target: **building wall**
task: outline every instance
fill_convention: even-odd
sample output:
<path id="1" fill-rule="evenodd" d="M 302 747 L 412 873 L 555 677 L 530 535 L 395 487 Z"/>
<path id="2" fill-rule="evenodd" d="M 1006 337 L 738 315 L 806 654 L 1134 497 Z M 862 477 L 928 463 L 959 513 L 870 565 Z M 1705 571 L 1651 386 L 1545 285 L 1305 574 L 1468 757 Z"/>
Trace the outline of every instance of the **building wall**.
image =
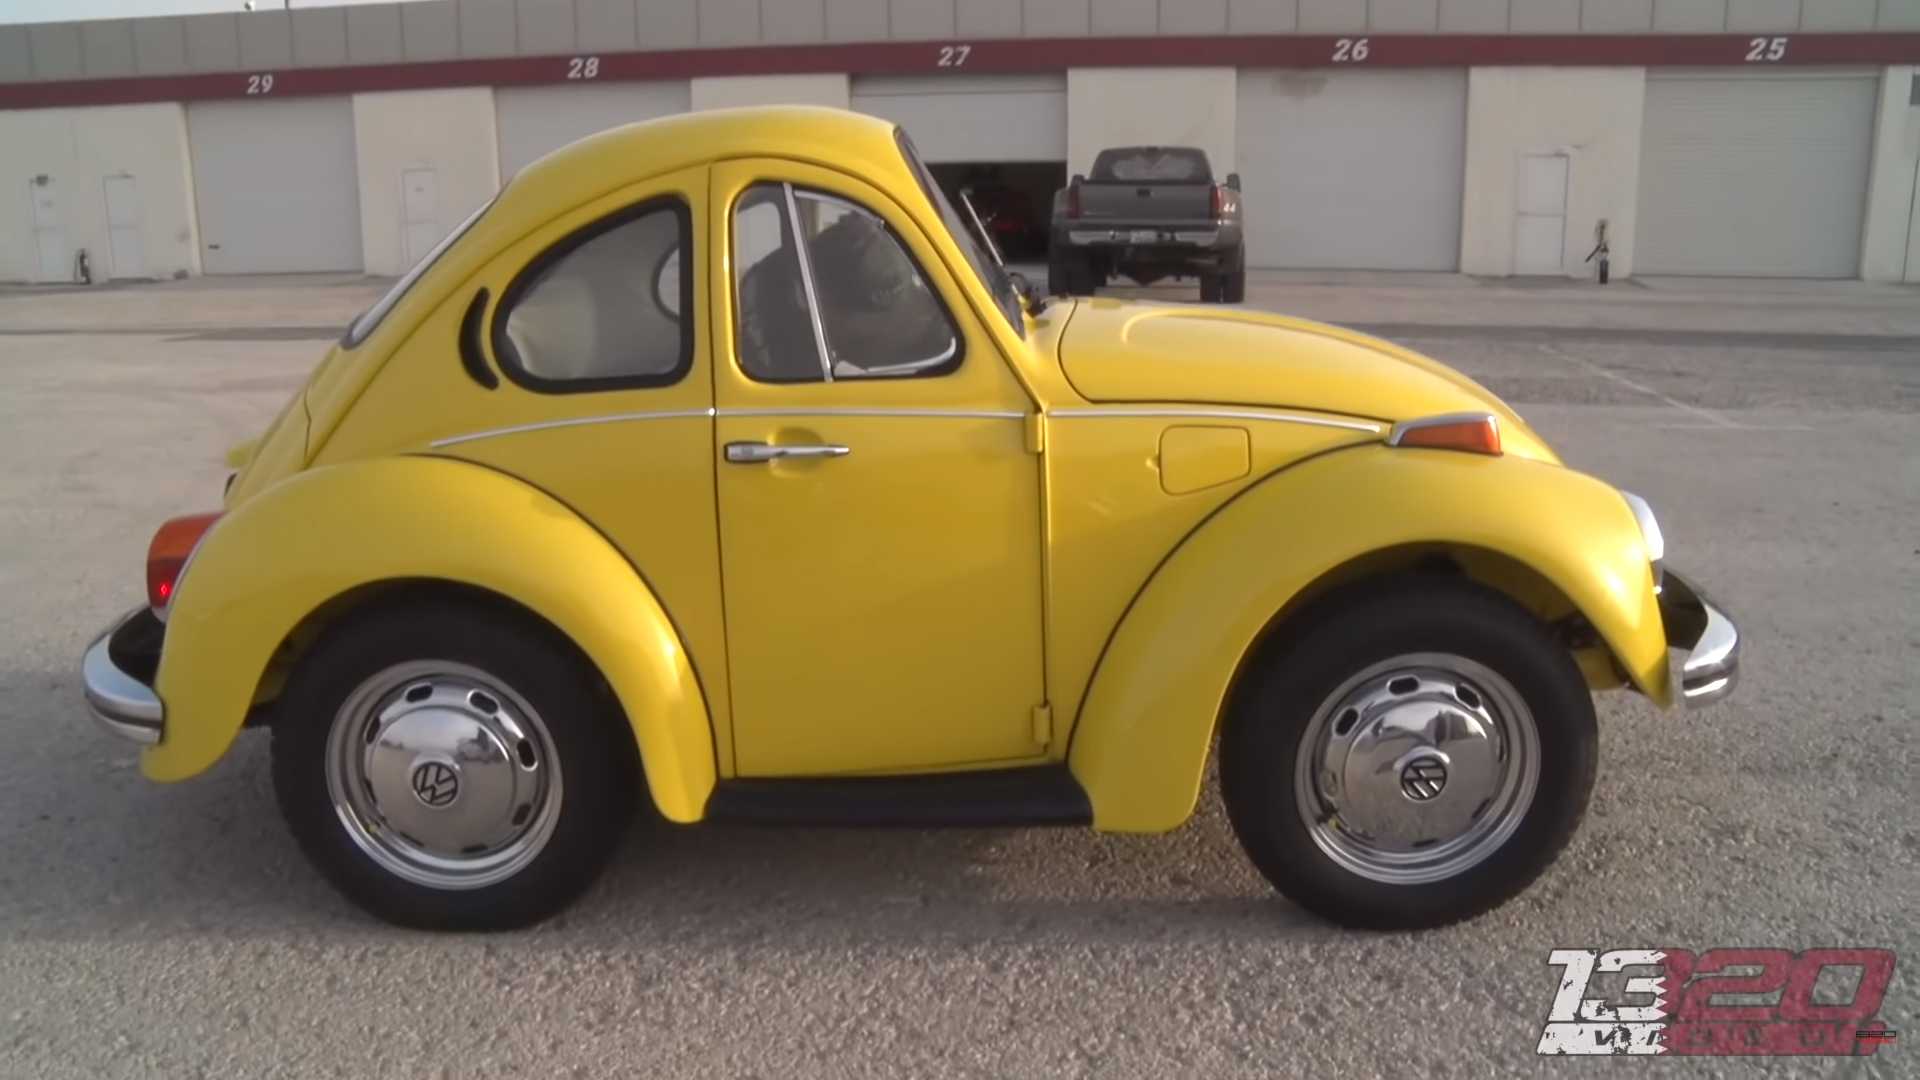
<path id="1" fill-rule="evenodd" d="M 850 102 L 850 80 L 846 74 L 804 74 L 796 75 L 705 77 L 691 80 L 689 97 L 692 111 L 709 109 L 770 104 L 805 104 L 847 108 Z"/>
<path id="2" fill-rule="evenodd" d="M 1236 70 L 1232 68 L 1070 68 L 1068 72 L 1068 174 L 1088 172 L 1095 155 L 1105 147 L 1143 143 L 1197 146 L 1206 152 L 1217 176 L 1223 176 L 1237 167 L 1235 150 Z"/>
<path id="3" fill-rule="evenodd" d="M 43 173 L 56 185 L 68 256 L 82 247 L 88 250 L 96 281 L 109 277 L 112 271 L 104 183 L 108 176 L 131 175 L 139 195 L 138 228 L 147 276 L 165 278 L 200 270 L 184 111 L 177 103 L 0 112 L 0 280 L 35 280 L 38 274 L 29 183 Z"/>
<path id="4" fill-rule="evenodd" d="M 353 100 L 363 252 L 367 274 L 398 275 L 412 265 L 404 247 L 407 228 L 402 183 L 407 170 L 431 169 L 435 179 L 434 215 L 438 239 L 495 194 L 500 183 L 493 95 L 488 88 L 357 94 Z"/>
<path id="5" fill-rule="evenodd" d="M 1861 277 L 1870 281 L 1920 281 L 1920 195 L 1916 190 L 1916 180 L 1920 173 L 1920 66 L 1896 66 L 1885 69 L 1880 90 L 1863 236 Z"/>
<path id="6" fill-rule="evenodd" d="M 1576 277 L 1590 275 L 1594 268 L 1582 261 L 1593 246 L 1596 221 L 1608 220 L 1612 274 L 1623 278 L 1631 273 L 1645 81 L 1643 68 L 1479 68 L 1469 72 L 1467 140 L 1461 245 L 1461 271 L 1471 274 L 1502 277 L 1513 273 L 1518 175 L 1523 155 L 1564 153 L 1568 157 L 1566 215 L 1563 239 L 1563 272 Z"/>

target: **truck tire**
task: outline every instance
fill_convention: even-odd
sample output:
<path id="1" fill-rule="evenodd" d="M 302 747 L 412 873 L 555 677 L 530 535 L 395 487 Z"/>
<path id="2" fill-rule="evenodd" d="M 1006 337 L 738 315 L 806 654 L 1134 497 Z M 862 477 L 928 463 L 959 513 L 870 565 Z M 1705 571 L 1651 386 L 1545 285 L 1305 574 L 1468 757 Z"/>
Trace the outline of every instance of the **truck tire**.
<path id="1" fill-rule="evenodd" d="M 1215 298 L 1221 303 L 1240 303 L 1245 301 L 1245 263 L 1244 248 L 1234 250 L 1230 265 L 1232 269 L 1220 276 L 1219 295 Z"/>
<path id="2" fill-rule="evenodd" d="M 1399 576 L 1333 592 L 1261 649 L 1229 707 L 1220 750 L 1221 789 L 1231 825 L 1252 861 L 1276 888 L 1299 905 L 1341 925 L 1385 930 L 1433 927 L 1477 916 L 1514 897 L 1556 860 L 1585 812 L 1596 771 L 1597 735 L 1591 694 L 1567 650 L 1536 617 L 1505 596 L 1466 580 Z"/>
<path id="3" fill-rule="evenodd" d="M 1199 300 L 1203 303 L 1216 303 L 1222 300 L 1222 276 L 1209 272 L 1203 272 L 1198 275 L 1199 287 Z"/>
<path id="4" fill-rule="evenodd" d="M 1090 295 L 1093 291 L 1091 269 L 1086 258 L 1070 250 L 1062 250 L 1058 246 L 1049 252 L 1048 289 L 1049 295 L 1060 296 Z"/>

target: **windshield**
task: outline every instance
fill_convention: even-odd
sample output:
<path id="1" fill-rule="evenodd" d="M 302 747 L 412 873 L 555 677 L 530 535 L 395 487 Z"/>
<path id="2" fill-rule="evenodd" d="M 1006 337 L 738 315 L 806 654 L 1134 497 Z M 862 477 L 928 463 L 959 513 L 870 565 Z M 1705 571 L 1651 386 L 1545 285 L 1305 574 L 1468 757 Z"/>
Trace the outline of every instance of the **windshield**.
<path id="1" fill-rule="evenodd" d="M 426 271 L 490 208 L 494 200 L 490 199 L 443 238 L 403 276 L 373 305 L 364 311 L 351 322 L 340 343 L 346 348 L 354 348 L 368 337 L 389 312 Z"/>
<path id="2" fill-rule="evenodd" d="M 940 214 L 945 226 L 1015 332 L 1024 339 L 1024 321 L 1021 300 L 1005 270 L 981 248 L 979 240 L 945 195 L 918 156 L 903 129 L 896 129 L 896 137 L 902 153 L 923 190 Z"/>

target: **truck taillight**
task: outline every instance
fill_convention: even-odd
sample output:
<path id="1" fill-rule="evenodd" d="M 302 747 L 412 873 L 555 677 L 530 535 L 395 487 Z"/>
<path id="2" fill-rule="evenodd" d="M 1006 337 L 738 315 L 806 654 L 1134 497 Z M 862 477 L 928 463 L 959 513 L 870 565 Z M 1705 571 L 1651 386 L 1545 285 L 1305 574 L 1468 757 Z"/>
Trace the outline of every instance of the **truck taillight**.
<path id="1" fill-rule="evenodd" d="M 1081 217 L 1081 191 L 1079 182 L 1074 182 L 1068 186 L 1066 198 L 1066 216 L 1071 219 Z"/>
<path id="2" fill-rule="evenodd" d="M 176 518 L 165 522 L 154 535 L 150 543 L 146 566 L 146 578 L 149 604 L 157 612 L 163 611 L 172 598 L 182 571 L 200 541 L 221 515 L 218 511 Z"/>
<path id="3" fill-rule="evenodd" d="M 1218 220 L 1224 216 L 1225 195 L 1223 187 L 1216 184 L 1210 188 L 1210 214 L 1213 219 Z"/>

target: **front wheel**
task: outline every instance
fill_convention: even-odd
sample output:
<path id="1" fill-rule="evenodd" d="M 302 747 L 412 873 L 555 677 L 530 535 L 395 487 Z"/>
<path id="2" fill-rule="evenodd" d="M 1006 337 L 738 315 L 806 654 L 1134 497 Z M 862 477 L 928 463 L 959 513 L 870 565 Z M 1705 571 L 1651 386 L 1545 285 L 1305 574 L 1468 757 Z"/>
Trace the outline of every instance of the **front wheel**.
<path id="1" fill-rule="evenodd" d="M 436 605 L 368 613 L 333 629 L 301 664 L 286 688 L 271 747 L 275 788 L 283 813 L 303 850 L 340 891 L 371 913 L 398 924 L 433 929 L 482 930 L 523 926 L 552 914 L 584 890 L 601 871 L 631 817 L 638 785 L 632 740 L 584 659 L 544 629 L 486 606 Z"/>
<path id="2" fill-rule="evenodd" d="M 1250 857 L 1277 889 L 1302 906 L 1338 923 L 1385 930 L 1437 926 L 1482 914 L 1518 894 L 1547 868 L 1570 838 L 1586 808 L 1595 772 L 1597 737 L 1591 696 L 1569 654 L 1532 615 L 1502 595 L 1457 579 L 1402 579 L 1334 594 L 1266 648 L 1234 702 L 1222 748 L 1221 783 L 1231 823 Z"/>

